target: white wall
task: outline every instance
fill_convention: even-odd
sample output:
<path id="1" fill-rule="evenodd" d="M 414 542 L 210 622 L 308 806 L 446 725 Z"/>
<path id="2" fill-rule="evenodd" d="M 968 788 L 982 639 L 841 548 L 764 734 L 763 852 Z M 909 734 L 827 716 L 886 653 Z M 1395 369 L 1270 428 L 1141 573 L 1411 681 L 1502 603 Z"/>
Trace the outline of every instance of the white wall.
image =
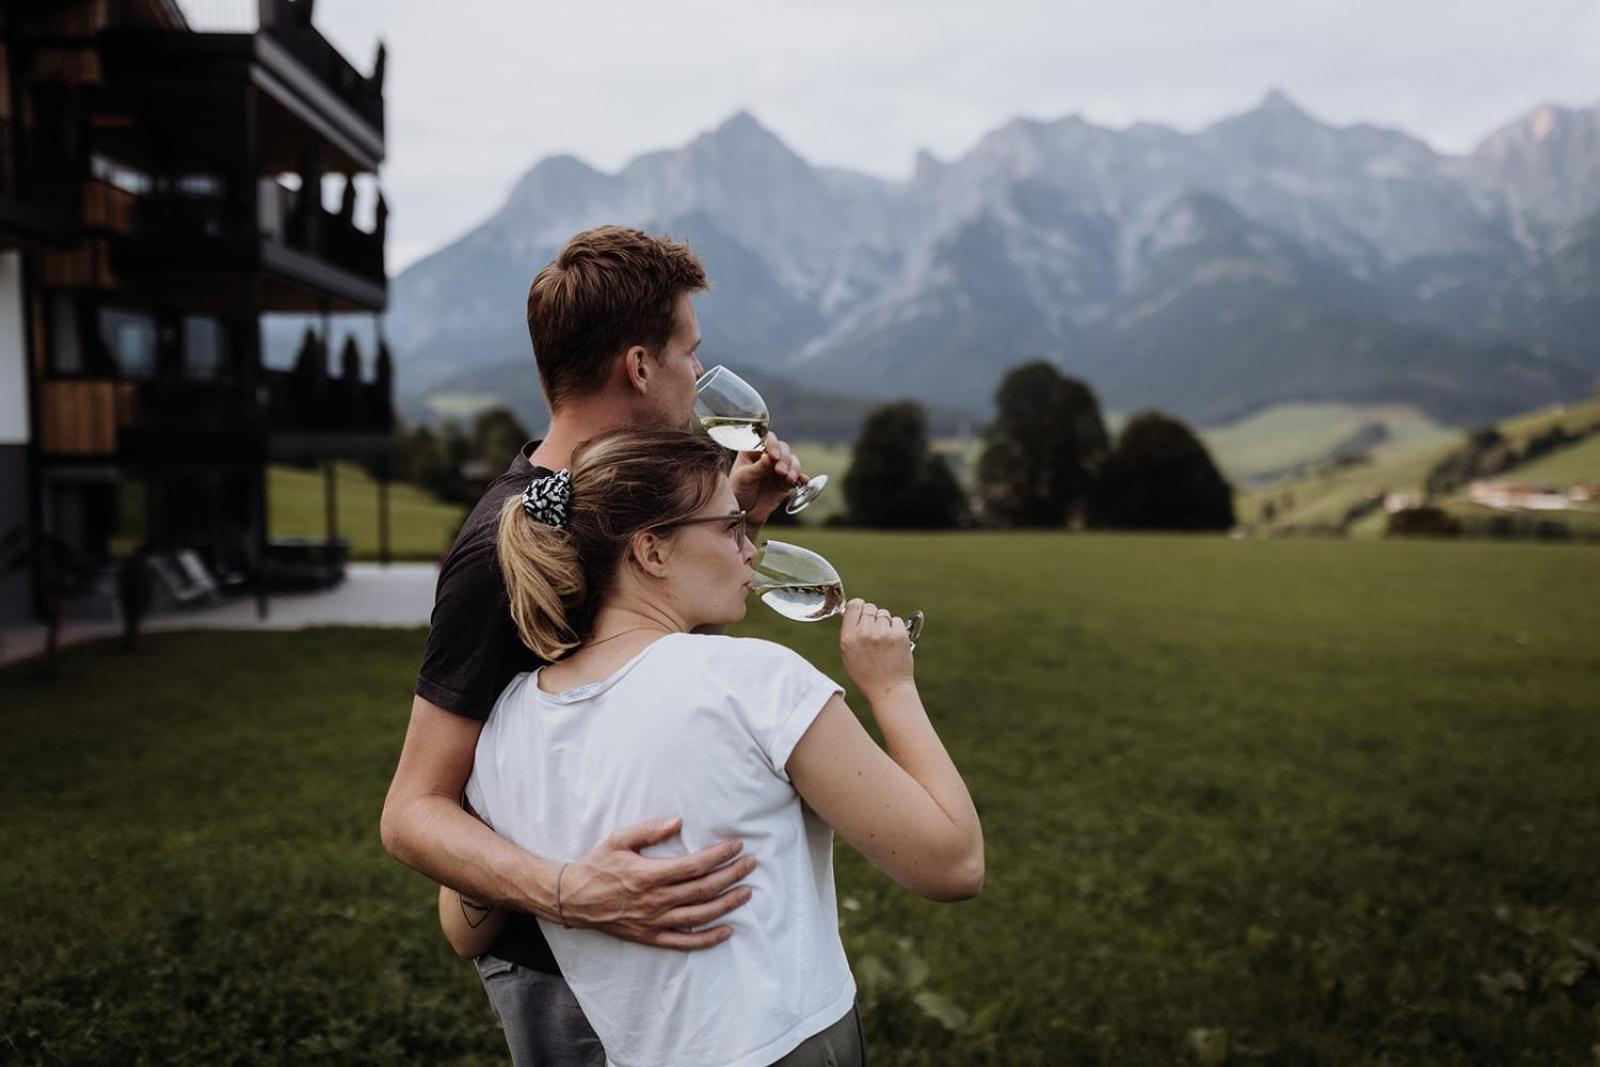
<path id="1" fill-rule="evenodd" d="M 0 253 L 0 444 L 26 444 L 30 438 L 27 390 L 27 364 L 24 323 L 21 255 L 16 252 Z"/>

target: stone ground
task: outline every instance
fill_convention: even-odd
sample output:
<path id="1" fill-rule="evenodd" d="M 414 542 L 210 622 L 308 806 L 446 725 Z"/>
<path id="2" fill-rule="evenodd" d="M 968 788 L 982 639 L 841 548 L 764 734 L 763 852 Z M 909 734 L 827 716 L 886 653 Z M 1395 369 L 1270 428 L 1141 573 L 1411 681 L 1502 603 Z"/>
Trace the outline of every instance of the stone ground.
<path id="1" fill-rule="evenodd" d="M 399 563 L 387 565 L 356 563 L 347 566 L 346 580 L 334 589 L 302 593 L 276 593 L 270 598 L 268 618 L 259 619 L 254 597 L 233 598 L 214 605 L 166 612 L 146 618 L 141 632 L 164 632 L 199 629 L 254 630 L 291 630 L 317 626 L 410 627 L 428 624 L 438 570 L 432 563 Z M 46 629 L 40 624 L 28 624 L 0 630 L 0 665 L 36 657 L 43 649 Z M 82 622 L 68 620 L 62 635 L 63 646 L 119 636 L 121 624 L 109 621 Z"/>

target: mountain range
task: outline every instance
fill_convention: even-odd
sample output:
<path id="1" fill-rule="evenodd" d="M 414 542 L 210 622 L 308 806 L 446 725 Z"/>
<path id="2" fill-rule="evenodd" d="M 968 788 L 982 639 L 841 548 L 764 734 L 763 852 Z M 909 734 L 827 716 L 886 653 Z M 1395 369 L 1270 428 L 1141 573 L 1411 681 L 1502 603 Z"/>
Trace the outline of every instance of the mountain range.
<path id="1" fill-rule="evenodd" d="M 532 380 L 523 312 L 527 283 L 574 231 L 602 223 L 634 225 L 689 240 L 704 261 L 715 288 L 697 299 L 706 361 L 761 373 L 772 389 L 803 382 L 809 395 L 914 399 L 981 418 L 1006 367 L 1041 356 L 1089 383 L 1111 410 L 1159 407 L 1202 424 L 1219 424 L 1283 402 L 1410 403 L 1443 422 L 1466 423 L 1590 393 L 1600 369 L 1600 110 L 1539 106 L 1463 155 L 1446 155 L 1399 129 L 1324 124 L 1278 91 L 1253 109 L 1191 133 L 1149 123 L 1111 130 L 1079 118 L 1010 121 L 949 162 L 921 153 L 911 179 L 898 182 L 807 162 L 746 112 L 676 148 L 644 154 L 611 174 L 564 155 L 535 164 L 485 223 L 394 277 L 387 326 L 401 395 L 415 411 L 470 380 L 480 389 L 502 372 Z"/>

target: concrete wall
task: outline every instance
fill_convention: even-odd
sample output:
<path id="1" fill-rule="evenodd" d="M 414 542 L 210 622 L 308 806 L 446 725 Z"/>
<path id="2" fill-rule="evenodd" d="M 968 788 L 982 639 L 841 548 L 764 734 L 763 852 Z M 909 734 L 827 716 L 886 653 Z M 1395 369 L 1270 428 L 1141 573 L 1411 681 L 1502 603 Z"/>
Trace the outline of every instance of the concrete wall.
<path id="1" fill-rule="evenodd" d="M 21 257 L 17 252 L 0 253 L 0 534 L 28 521 L 27 445 L 31 436 L 28 406 L 28 392 Z M 29 585 L 24 576 L 0 577 L 0 624 L 15 622 L 31 616 Z"/>

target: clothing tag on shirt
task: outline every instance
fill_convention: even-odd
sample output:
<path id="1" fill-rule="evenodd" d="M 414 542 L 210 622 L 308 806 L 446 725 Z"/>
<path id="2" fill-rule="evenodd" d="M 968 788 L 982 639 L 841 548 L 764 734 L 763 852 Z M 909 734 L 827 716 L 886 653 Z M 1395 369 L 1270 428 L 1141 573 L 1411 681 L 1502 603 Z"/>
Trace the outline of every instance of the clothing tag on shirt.
<path id="1" fill-rule="evenodd" d="M 558 698 L 567 701 L 577 701 L 591 695 L 600 688 L 601 683 L 595 682 L 570 690 L 560 693 Z"/>

